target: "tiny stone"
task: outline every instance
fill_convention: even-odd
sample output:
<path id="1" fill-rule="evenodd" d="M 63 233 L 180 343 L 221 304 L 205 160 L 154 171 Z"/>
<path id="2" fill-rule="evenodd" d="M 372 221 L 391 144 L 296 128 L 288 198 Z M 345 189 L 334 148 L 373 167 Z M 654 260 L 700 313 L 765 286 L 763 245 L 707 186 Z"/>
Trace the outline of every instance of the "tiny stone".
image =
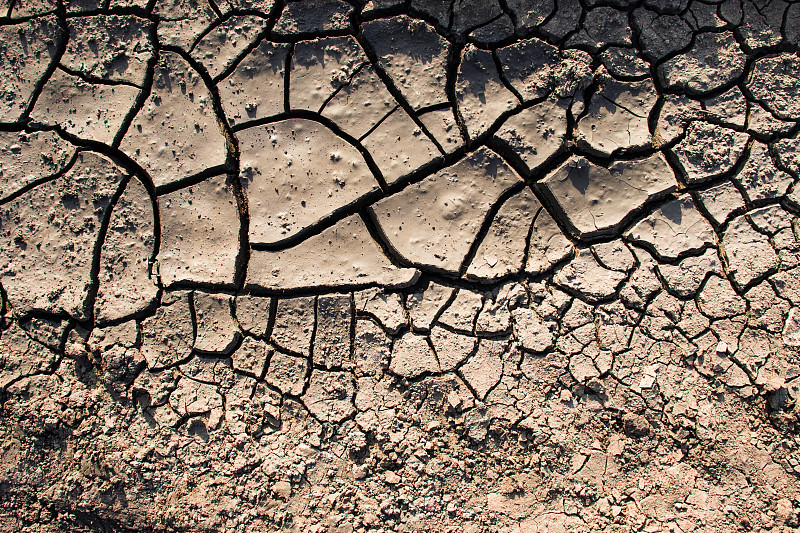
<path id="1" fill-rule="evenodd" d="M 292 490 L 291 484 L 285 481 L 279 481 L 274 484 L 272 488 L 274 494 L 278 497 L 283 499 L 287 499 L 291 496 Z"/>
<path id="2" fill-rule="evenodd" d="M 385 475 L 385 481 L 389 484 L 394 485 L 400 483 L 403 479 L 393 471 L 387 471 Z"/>

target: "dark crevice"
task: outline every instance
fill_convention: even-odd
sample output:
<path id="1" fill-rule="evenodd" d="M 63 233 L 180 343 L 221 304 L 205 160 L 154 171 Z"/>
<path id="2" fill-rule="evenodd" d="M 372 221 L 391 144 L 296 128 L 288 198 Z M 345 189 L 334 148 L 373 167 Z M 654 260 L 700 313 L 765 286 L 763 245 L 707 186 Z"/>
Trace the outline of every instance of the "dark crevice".
<path id="1" fill-rule="evenodd" d="M 361 155 L 378 183 L 384 191 L 388 188 L 381 170 L 375 162 L 372 156 L 358 139 L 356 139 L 344 131 L 333 121 L 315 112 L 298 109 L 293 109 L 283 113 L 237 124 L 231 128 L 234 133 L 250 128 L 264 126 L 277 122 L 290 119 L 303 119 L 316 122 L 327 128 L 333 133 L 356 149 Z"/>
<path id="2" fill-rule="evenodd" d="M 77 70 L 72 69 L 64 65 L 59 63 L 56 68 L 71 76 L 76 77 L 87 83 L 92 84 L 111 86 L 126 86 L 142 90 L 143 87 L 132 82 L 121 80 L 103 78 Z"/>
<path id="3" fill-rule="evenodd" d="M 246 57 L 262 43 L 268 36 L 274 27 L 282 7 L 281 2 L 277 1 L 273 4 L 271 12 L 267 15 L 268 21 L 266 26 L 253 41 L 248 44 L 220 74 L 213 78 L 215 85 L 230 75 Z"/>
<path id="4" fill-rule="evenodd" d="M 521 180 L 505 190 L 491 206 L 486 213 L 480 227 L 477 232 L 459 268 L 459 275 L 463 277 L 471 264 L 478 250 L 486 238 L 499 211 L 508 200 L 523 190 L 526 186 L 525 182 Z"/>
<path id="5" fill-rule="evenodd" d="M 356 140 L 360 143 L 363 143 L 364 139 L 368 137 L 372 133 L 385 121 L 394 113 L 401 107 L 399 106 L 395 106 L 371 126 L 369 130 Z"/>
<path id="6" fill-rule="evenodd" d="M 26 184 L 22 187 L 4 197 L 0 198 L 0 206 L 10 202 L 22 196 L 33 189 L 50 181 L 52 181 L 61 177 L 68 173 L 73 168 L 77 161 L 80 153 L 79 151 L 75 151 L 66 164 L 57 172 L 51 175 L 44 176 Z"/>
<path id="7" fill-rule="evenodd" d="M 376 74 L 381 80 L 388 91 L 398 104 L 405 111 L 415 124 L 432 143 L 437 144 L 439 143 L 420 119 L 415 111 L 402 94 L 399 88 L 395 85 L 394 81 L 385 69 L 380 65 L 380 59 L 360 28 L 355 37 L 371 64 Z"/>
<path id="8" fill-rule="evenodd" d="M 134 104 L 125 116 L 119 129 L 112 142 L 112 147 L 119 148 L 123 139 L 134 120 L 136 116 L 144 106 L 151 93 L 155 75 L 156 66 L 160 58 L 157 44 L 157 27 L 154 23 L 151 28 L 151 33 L 150 37 L 153 42 L 154 51 L 148 62 L 145 73 L 145 77 L 143 81 L 143 86 Z"/>
<path id="9" fill-rule="evenodd" d="M 65 18 L 64 6 L 59 2 L 57 12 L 57 20 L 58 34 L 56 37 L 56 45 L 54 53 L 47 68 L 35 85 L 25 108 L 20 117 L 22 122 L 30 121 L 29 117 L 35 106 L 45 86 L 57 68 L 67 48 L 69 32 Z"/>
<path id="10" fill-rule="evenodd" d="M 102 257 L 102 250 L 114 210 L 119 200 L 123 194 L 133 176 L 129 174 L 124 176 L 110 200 L 102 219 L 94 246 L 90 271 L 90 285 L 87 291 L 87 295 L 84 301 L 84 313 L 90 323 L 94 321 L 94 307 L 100 284 L 99 276 Z"/>
<path id="11" fill-rule="evenodd" d="M 164 196 L 196 185 L 213 177 L 219 176 L 228 173 L 229 165 L 225 164 L 208 167 L 197 173 L 178 180 L 160 185 L 155 187 L 155 192 L 157 196 Z"/>

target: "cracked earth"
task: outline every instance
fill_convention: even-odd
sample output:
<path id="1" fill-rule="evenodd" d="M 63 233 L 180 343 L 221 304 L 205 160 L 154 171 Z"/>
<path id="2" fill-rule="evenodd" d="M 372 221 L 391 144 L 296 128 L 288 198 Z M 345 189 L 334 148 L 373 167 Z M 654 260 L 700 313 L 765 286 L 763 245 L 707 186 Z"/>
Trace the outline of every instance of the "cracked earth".
<path id="1" fill-rule="evenodd" d="M 30 532 L 74 531 L 515 532 L 797 531 L 800 508 L 800 218 L 800 2 L 776 0 L 1 0 L 0 5 L 0 319 L 0 530 Z"/>

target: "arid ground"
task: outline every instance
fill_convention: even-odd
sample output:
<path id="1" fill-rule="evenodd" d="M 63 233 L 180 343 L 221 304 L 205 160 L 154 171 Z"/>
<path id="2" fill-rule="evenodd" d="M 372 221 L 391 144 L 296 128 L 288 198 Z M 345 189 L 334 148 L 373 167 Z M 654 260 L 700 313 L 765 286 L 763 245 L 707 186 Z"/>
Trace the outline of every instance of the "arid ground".
<path id="1" fill-rule="evenodd" d="M 800 1 L 781 0 L 0 0 L 0 531 L 19 532 L 648 532 L 798 531 L 800 508 L 800 67 Z"/>

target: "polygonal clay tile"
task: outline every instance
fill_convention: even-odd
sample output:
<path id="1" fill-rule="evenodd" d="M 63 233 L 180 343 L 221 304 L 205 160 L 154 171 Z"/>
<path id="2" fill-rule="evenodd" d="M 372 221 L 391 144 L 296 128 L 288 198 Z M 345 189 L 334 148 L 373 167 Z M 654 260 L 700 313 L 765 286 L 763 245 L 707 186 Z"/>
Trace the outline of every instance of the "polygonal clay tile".
<path id="1" fill-rule="evenodd" d="M 0 85 L 0 94 L 3 104 L 0 108 L 0 122 L 16 121 L 27 106 L 32 92 L 43 77 L 56 51 L 57 42 L 64 38 L 57 24 L 55 17 L 48 17 L 0 27 L 0 40 L 3 44 L 3 48 L 0 52 L 0 74 L 2 78 Z"/>
<path id="2" fill-rule="evenodd" d="M 26 18 L 39 15 L 48 14 L 55 12 L 57 7 L 57 0 L 18 0 L 14 2 L 7 0 L 3 2 L 4 9 L 2 9 L 4 16 L 7 10 L 10 11 L 8 16 L 13 19 L 17 19 Z"/>
<path id="3" fill-rule="evenodd" d="M 276 0 L 228 0 L 227 3 L 232 9 L 247 10 L 253 10 L 265 14 L 269 14 L 274 6 Z"/>
<path id="4" fill-rule="evenodd" d="M 270 360 L 268 370 L 265 376 L 265 380 L 271 385 L 277 388 L 284 394 L 299 395 L 302 393 L 309 366 L 308 358 L 302 357 L 298 357 L 280 352 L 274 352 Z"/>
<path id="5" fill-rule="evenodd" d="M 608 48 L 600 54 L 600 59 L 607 70 L 614 76 L 618 78 L 631 77 L 639 77 L 649 75 L 649 64 L 638 56 L 636 50 L 630 48 L 613 46 Z"/>
<path id="6" fill-rule="evenodd" d="M 553 14 L 556 8 L 554 0 L 508 0 L 506 3 L 508 9 L 514 16 L 518 29 L 531 29 L 537 27 Z"/>
<path id="7" fill-rule="evenodd" d="M 566 46 L 587 45 L 595 49 L 611 44 L 622 45 L 630 45 L 632 33 L 628 23 L 628 15 L 624 11 L 610 7 L 596 7 L 588 11 L 577 33 L 568 39 Z"/>
<path id="8" fill-rule="evenodd" d="M 169 401 L 171 408 L 181 417 L 189 417 L 208 413 L 213 410 L 222 408 L 224 401 L 216 386 L 200 382 L 185 378 L 181 378 L 178 382 L 177 386 L 170 396 Z"/>
<path id="9" fill-rule="evenodd" d="M 471 335 L 466 335 L 451 331 L 442 327 L 436 326 L 430 331 L 430 339 L 442 372 L 447 372 L 454 369 L 474 353 L 476 346 L 477 338 Z"/>
<path id="10" fill-rule="evenodd" d="M 475 333 L 480 336 L 506 333 L 510 332 L 511 324 L 511 310 L 527 304 L 528 296 L 524 286 L 518 283 L 510 282 L 494 288 L 491 292 L 487 293 L 481 310 L 475 322 Z"/>
<path id="11" fill-rule="evenodd" d="M 717 96 L 705 99 L 703 103 L 706 112 L 725 125 L 744 127 L 747 117 L 747 100 L 741 90 L 737 85 L 727 91 Z"/>
<path id="12" fill-rule="evenodd" d="M 242 16 L 233 16 L 215 28 L 201 39 L 193 48 L 190 55 L 205 67 L 211 77 L 215 79 L 226 71 L 236 58 L 246 50 L 258 37 L 263 31 L 268 22 L 264 17 L 244 15 Z"/>
<path id="13" fill-rule="evenodd" d="M 731 181 L 726 181 L 718 185 L 702 191 L 697 192 L 698 198 L 707 212 L 717 224 L 723 224 L 732 213 L 737 210 L 745 207 L 745 203 L 741 194 Z"/>
<path id="14" fill-rule="evenodd" d="M 340 0 L 306 0 L 301 2 L 288 2 L 275 25 L 274 32 L 280 35 L 286 35 L 315 33 L 329 31 L 339 31 L 347 29 L 350 24 L 350 15 L 353 9 L 347 2 Z"/>
<path id="15" fill-rule="evenodd" d="M 737 286 L 743 287 L 747 286 L 757 279 L 778 268 L 778 257 L 767 236 L 756 231 L 751 225 L 746 218 L 742 216 L 732 220 L 725 232 L 722 240 L 723 244 L 722 248 L 731 278 Z"/>
<path id="16" fill-rule="evenodd" d="M 95 11 L 101 8 L 104 0 L 67 0 L 64 2 L 67 13 L 84 13 L 90 11 Z M 135 2 L 137 0 L 131 0 Z"/>
<path id="17" fill-rule="evenodd" d="M 691 121 L 696 120 L 702 117 L 702 111 L 700 103 L 685 96 L 666 95 L 660 109 L 659 108 L 657 122 L 653 138 L 654 145 L 658 144 L 671 143 L 684 134 L 686 129 Z"/>
<path id="18" fill-rule="evenodd" d="M 3 335 L 0 339 L 0 386 L 4 391 L 12 382 L 31 375 L 47 372 L 56 360 L 56 352 L 49 349 L 33 340 L 19 325 L 18 321 L 13 321 L 8 329 L 3 331 Z"/>
<path id="19" fill-rule="evenodd" d="M 271 289 L 297 289 L 324 286 L 331 287 L 377 285 L 389 287 L 404 287 L 414 282 L 419 274 L 417 270 L 409 268 L 398 268 L 387 258 L 371 238 L 366 227 L 360 218 L 354 215 L 292 247 L 281 251 L 252 250 L 247 276 L 247 287 Z"/>
<path id="20" fill-rule="evenodd" d="M 501 139 L 505 141 L 531 172 L 537 170 L 542 166 L 553 156 L 566 148 L 568 101 L 551 99 L 525 109 L 506 120 L 496 134 Z"/>
<path id="21" fill-rule="evenodd" d="M 765 137 L 776 137 L 780 136 L 784 137 L 790 134 L 796 126 L 796 121 L 777 119 L 773 113 L 767 110 L 763 103 L 756 102 L 752 102 L 749 111 L 747 123 L 747 131 L 758 136 Z"/>
<path id="22" fill-rule="evenodd" d="M 752 1 L 742 2 L 740 9 L 732 6 L 728 9 L 721 10 L 721 13 L 726 20 L 735 22 L 746 45 L 753 49 L 777 45 L 782 41 L 783 37 L 781 29 L 786 28 L 789 34 L 796 25 L 790 20 L 784 20 L 784 13 L 791 2 L 771 2 L 764 4 Z M 736 20 L 737 16 L 742 18 Z"/>
<path id="23" fill-rule="evenodd" d="M 508 199 L 502 206 L 495 217 L 466 272 L 466 277 L 470 279 L 489 280 L 496 279 L 520 272 L 523 267 L 528 236 L 534 218 L 542 206 L 530 189 L 526 188 Z"/>
<path id="24" fill-rule="evenodd" d="M 355 413 L 355 407 L 353 403 L 355 392 L 355 386 L 352 374 L 345 372 L 331 372 L 319 370 L 314 370 L 311 374 L 308 387 L 303 396 L 303 401 L 310 413 L 323 422 L 338 423 Z"/>
<path id="25" fill-rule="evenodd" d="M 389 362 L 392 340 L 379 325 L 369 319 L 359 319 L 356 323 L 354 341 L 354 348 L 355 372 L 358 377 L 370 376 L 381 377 L 385 366 Z"/>
<path id="26" fill-rule="evenodd" d="M 510 83 L 523 97 L 525 101 L 543 97 L 549 94 L 553 88 L 554 73 L 560 61 L 559 50 L 555 47 L 541 40 L 533 38 L 521 41 L 498 50 L 497 54 L 505 74 Z"/>
<path id="27" fill-rule="evenodd" d="M 782 332 L 782 338 L 785 345 L 792 347 L 800 347 L 800 308 L 796 307 L 792 307 L 788 313 Z"/>
<path id="28" fill-rule="evenodd" d="M 597 354 L 597 350 L 591 343 L 586 350 L 580 351 L 572 355 L 569 362 L 568 367 L 569 372 L 573 378 L 580 383 L 584 383 L 594 378 L 598 378 L 601 373 L 595 361 Z"/>
<path id="29" fill-rule="evenodd" d="M 353 327 L 353 317 L 351 296 L 347 294 L 320 295 L 317 300 L 316 327 L 313 349 L 313 357 L 315 366 L 324 366 L 329 369 L 337 368 L 342 369 L 349 369 L 352 365 L 350 333 Z"/>
<path id="30" fill-rule="evenodd" d="M 232 365 L 230 359 L 217 357 L 209 357 L 202 355 L 203 356 L 193 357 L 179 365 L 179 369 L 184 375 L 193 379 L 227 387 L 236 379 L 232 371 Z"/>
<path id="31" fill-rule="evenodd" d="M 292 236 L 369 193 L 377 190 L 377 183 L 360 153 L 351 145 L 317 122 L 303 119 L 290 119 L 263 126 L 258 126 L 238 132 L 241 163 L 241 179 L 248 197 L 250 220 L 250 243 L 276 243 Z"/>
<path id="32" fill-rule="evenodd" d="M 372 131 L 362 141 L 365 148 L 369 151 L 388 184 L 394 184 L 400 177 L 404 176 L 440 155 L 436 147 L 403 109 L 398 107 Z"/>
<path id="33" fill-rule="evenodd" d="M 138 17 L 114 15 L 99 15 L 95 16 L 71 18 L 68 23 L 69 41 L 65 52 L 61 59 L 61 64 L 69 70 L 105 81 L 113 81 L 130 83 L 141 86 L 146 75 L 147 66 L 153 52 L 150 36 L 152 25 L 150 21 Z"/>
<path id="34" fill-rule="evenodd" d="M 674 175 L 662 155 L 656 154 L 646 159 L 614 162 L 608 168 L 597 166 L 581 157 L 574 157 L 564 163 L 544 180 L 544 191 L 550 195 L 552 200 L 563 212 L 565 219 L 581 237 L 588 238 L 593 236 L 613 234 L 619 226 L 646 202 L 655 196 L 669 191 L 677 185 Z"/>
<path id="35" fill-rule="evenodd" d="M 720 258 L 715 249 L 710 249 L 700 256 L 690 256 L 675 264 L 664 263 L 658 265 L 658 270 L 666 283 L 666 287 L 671 291 L 684 298 L 694 296 L 702 283 L 709 273 L 722 274 Z"/>
<path id="36" fill-rule="evenodd" d="M 245 337 L 238 348 L 231 355 L 232 366 L 235 370 L 259 377 L 261 376 L 271 353 L 274 358 L 275 353 L 271 346 L 263 340 L 255 339 L 251 337 Z"/>
<path id="37" fill-rule="evenodd" d="M 419 115 L 419 120 L 423 124 L 438 143 L 444 153 L 448 154 L 463 146 L 463 141 L 460 130 L 455 118 L 452 108 L 447 108 L 443 109 L 436 109 L 428 111 Z"/>
<path id="38" fill-rule="evenodd" d="M 302 41 L 295 46 L 291 61 L 289 97 L 290 108 L 318 112 L 337 89 L 346 85 L 359 68 L 369 60 L 354 38 L 349 36 L 316 39 L 311 41 Z"/>
<path id="39" fill-rule="evenodd" d="M 196 334 L 193 348 L 199 352 L 217 355 L 229 355 L 241 336 L 237 325 L 233 317 L 232 299 L 231 295 L 213 294 L 195 291 L 192 296 L 192 301 L 196 324 Z"/>
<path id="40" fill-rule="evenodd" d="M 392 245 L 403 257 L 416 264 L 425 265 L 456 274 L 459 269 L 477 234 L 483 219 L 490 208 L 508 188 L 519 182 L 519 177 L 497 155 L 485 148 L 481 148 L 451 167 L 444 169 L 378 203 L 372 208 L 385 234 Z"/>
<path id="41" fill-rule="evenodd" d="M 649 146 L 652 142 L 648 124 L 649 114 L 656 102 L 658 96 L 650 80 L 631 82 L 621 82 L 604 75 L 601 79 L 601 86 L 592 96 L 587 114 L 577 124 L 579 143 L 588 149 L 606 156 L 616 151 Z"/>
<path id="42" fill-rule="evenodd" d="M 796 134 L 793 138 L 781 139 L 775 142 L 771 145 L 775 153 L 777 162 L 784 168 L 795 173 L 800 173 L 800 134 Z"/>
<path id="43" fill-rule="evenodd" d="M 476 394 L 479 400 L 484 400 L 489 391 L 496 386 L 502 376 L 503 366 L 502 356 L 505 352 L 508 341 L 502 340 L 480 339 L 477 352 L 460 368 L 462 376 Z"/>
<path id="44" fill-rule="evenodd" d="M 543 209 L 538 213 L 531 229 L 530 239 L 525 270 L 528 274 L 537 275 L 544 273 L 568 256 L 572 249 L 572 244 L 562 232 L 557 223 L 548 212 Z"/>
<path id="45" fill-rule="evenodd" d="M 133 121 L 121 143 L 120 148 L 148 171 L 156 187 L 161 187 L 175 182 L 215 165 L 223 165 L 227 156 L 227 145 L 217 120 L 208 89 L 194 69 L 181 57 L 174 53 L 162 52 L 156 68 L 151 94 Z"/>
<path id="46" fill-rule="evenodd" d="M 737 131 L 705 122 L 697 121 L 691 123 L 687 129 L 685 138 L 673 148 L 672 152 L 676 155 L 689 183 L 696 183 L 712 179 L 731 170 L 738 162 L 743 153 L 749 137 L 747 133 Z"/>
<path id="47" fill-rule="evenodd" d="M 129 111 L 133 107 L 140 92 L 139 88 L 128 85 L 89 83 L 77 77 L 68 74 L 61 70 L 56 70 L 47 81 L 31 113 L 31 118 L 44 124 L 60 126 L 67 132 L 83 139 L 91 140 L 111 145 L 118 133 Z"/>
<path id="48" fill-rule="evenodd" d="M 523 349 L 538 352 L 544 352 L 552 348 L 555 342 L 555 337 L 549 328 L 543 321 L 540 315 L 533 310 L 526 308 L 519 308 L 512 311 L 514 327 L 514 332 L 519 342 Z"/>
<path id="49" fill-rule="evenodd" d="M 70 325 L 69 319 L 62 317 L 43 317 L 32 316 L 18 319 L 19 325 L 29 337 L 53 350 L 59 351 L 66 332 Z M 136 324 L 129 321 L 125 326 L 119 325 L 113 335 L 117 340 L 110 343 L 131 348 L 135 342 Z M 79 336 L 70 332 L 67 342 L 72 343 Z M 122 330 L 130 331 L 132 329 L 134 333 L 133 338 L 127 337 Z M 109 337 L 113 336 L 111 332 L 107 332 Z M 82 332 L 81 337 L 82 341 L 85 336 Z M 91 340 L 87 338 L 87 347 Z M 126 337 L 126 341 L 121 340 Z M 132 340 L 129 344 L 127 340 Z"/>
<path id="50" fill-rule="evenodd" d="M 299 298 L 278 299 L 275 321 L 271 335 L 271 341 L 279 347 L 297 354 L 306 355 L 310 354 L 311 340 L 315 323 L 315 316 L 316 310 L 315 297 L 297 297 Z"/>
<path id="51" fill-rule="evenodd" d="M 450 298 L 454 291 L 452 287 L 441 285 L 431 281 L 424 286 L 408 295 L 406 304 L 411 321 L 414 329 L 426 331 L 430 329 L 431 325 Z"/>
<path id="52" fill-rule="evenodd" d="M 538 39 L 527 39 L 500 49 L 497 53 L 504 73 L 509 82 L 521 95 L 524 102 L 544 97 L 552 93 L 559 98 L 571 97 L 578 87 L 588 82 L 592 74 L 591 67 L 592 59 L 587 53 L 575 50 L 561 52 L 555 47 Z"/>
<path id="53" fill-rule="evenodd" d="M 483 305 L 483 299 L 480 293 L 463 288 L 461 288 L 438 319 L 436 323 L 440 323 L 465 334 L 472 334 L 474 329 L 475 320 Z"/>
<path id="54" fill-rule="evenodd" d="M 357 139 L 362 138 L 390 113 L 392 113 L 398 105 L 376 73 L 372 65 L 367 64 L 360 69 L 324 106 L 321 111 L 322 115 L 334 121 L 343 131 Z"/>
<path id="55" fill-rule="evenodd" d="M 224 425 L 231 435 L 240 436 L 250 435 L 254 437 L 259 437 L 280 419 L 279 406 L 281 402 L 280 394 L 248 374 L 237 373 L 232 375 L 221 388 L 224 393 L 224 404 L 222 408 L 210 413 L 208 417 L 199 417 L 188 422 L 191 432 L 202 432 L 202 425 L 206 419 L 212 429 L 218 429 L 224 415 Z M 259 400 L 253 402 L 254 397 Z"/>
<path id="56" fill-rule="evenodd" d="M 737 294 L 727 279 L 716 276 L 710 276 L 704 286 L 697 299 L 697 303 L 700 310 L 705 314 L 713 318 L 727 318 L 745 313 L 747 308 L 746 300 Z"/>
<path id="57" fill-rule="evenodd" d="M 491 53 L 476 48 L 469 44 L 463 51 L 462 59 L 459 65 L 456 84 L 456 96 L 459 111 L 463 118 L 469 135 L 474 138 L 484 132 L 499 118 L 502 113 L 511 109 L 519 103 L 514 94 L 507 89 L 501 80 Z"/>
<path id="58" fill-rule="evenodd" d="M 263 337 L 267 332 L 269 321 L 270 308 L 272 304 L 272 299 L 268 297 L 262 297 L 251 295 L 243 294 L 237 296 L 235 300 L 235 315 L 238 322 L 243 330 L 257 337 Z"/>
<path id="59" fill-rule="evenodd" d="M 779 197 L 784 195 L 794 180 L 789 174 L 777 168 L 770 155 L 767 145 L 760 142 L 755 142 L 751 149 L 749 157 L 741 171 L 732 178 L 743 189 L 749 200 L 754 201 Z"/>
<path id="60" fill-rule="evenodd" d="M 288 45 L 276 44 L 263 40 L 243 59 L 229 75 L 217 83 L 221 103 L 227 119 L 231 125 L 277 114 L 284 111 L 284 79 Z"/>
<path id="61" fill-rule="evenodd" d="M 239 210 L 232 188 L 227 184 L 224 176 L 217 176 L 180 190 L 159 197 L 162 230 L 160 249 L 158 255 L 159 270 L 162 282 L 168 286 L 177 282 L 187 282 L 225 284 L 233 284 L 239 247 Z"/>
<path id="62" fill-rule="evenodd" d="M 172 365 L 190 356 L 194 342 L 194 330 L 188 293 L 181 292 L 169 295 L 169 301 L 162 300 L 162 305 L 158 307 L 153 315 L 143 320 L 141 324 L 142 334 L 142 340 L 141 351 L 147 362 L 148 368 L 152 371 Z"/>
<path id="63" fill-rule="evenodd" d="M 607 269 L 599 263 L 589 249 L 584 249 L 579 251 L 576 257 L 566 265 L 557 270 L 553 278 L 553 282 L 572 292 L 577 293 L 591 302 L 596 302 L 612 297 L 627 276 L 621 272 Z"/>
<path id="64" fill-rule="evenodd" d="M 636 242 L 646 243 L 652 247 L 659 258 L 674 259 L 686 253 L 700 251 L 705 247 L 714 244 L 716 240 L 714 231 L 710 224 L 700 213 L 695 206 L 691 196 L 685 194 L 679 198 L 666 203 L 627 232 L 626 236 Z"/>
<path id="65" fill-rule="evenodd" d="M 800 77 L 800 57 L 796 54 L 783 53 L 777 56 L 761 58 L 755 62 L 747 86 L 755 98 L 761 102 L 779 118 L 791 120 L 800 120 L 800 89 L 797 82 Z"/>
<path id="66" fill-rule="evenodd" d="M 146 189 L 138 179 L 131 179 L 122 195 L 113 209 L 105 239 L 102 245 L 100 264 L 98 276 L 99 287 L 95 303 L 95 319 L 100 322 L 117 320 L 146 309 L 157 296 L 157 287 L 150 278 L 150 262 L 153 258 L 155 239 L 155 207 Z"/>
<path id="67" fill-rule="evenodd" d="M 654 11 L 642 8 L 634 11 L 633 22 L 633 28 L 639 31 L 639 38 L 642 51 L 652 59 L 660 59 L 671 53 L 686 48 L 691 42 L 692 32 L 687 22 L 677 15 L 661 15 Z"/>
<path id="68" fill-rule="evenodd" d="M 373 288 L 355 293 L 354 298 L 356 311 L 359 313 L 368 313 L 377 319 L 378 321 L 389 333 L 394 334 L 398 333 L 401 327 L 407 324 L 400 294 L 396 293 L 389 293 L 377 288 Z"/>
<path id="69" fill-rule="evenodd" d="M 596 244 L 591 247 L 593 253 L 598 260 L 604 267 L 621 272 L 630 272 L 636 265 L 635 259 L 629 248 L 624 244 L 622 240 L 618 239 L 610 242 Z"/>
<path id="70" fill-rule="evenodd" d="M 779 234 L 783 233 L 785 229 L 790 231 L 794 224 L 797 223 L 797 219 L 784 209 L 778 203 L 760 208 L 754 210 L 748 213 L 748 217 L 756 230 L 766 235 L 779 238 L 775 240 L 776 248 L 783 248 L 777 244 L 780 238 Z"/>
<path id="71" fill-rule="evenodd" d="M 452 2 L 444 1 L 416 0 L 411 0 L 410 6 L 431 18 L 434 18 L 439 27 L 447 28 L 449 24 Z M 381 3 L 390 1 L 388 0 L 377 0 Z M 403 5 L 400 1 L 397 3 Z M 371 1 L 375 4 L 375 0 Z"/>
<path id="72" fill-rule="evenodd" d="M 60 137 L 54 132 L 43 131 L 31 133 L 0 132 L 0 200 L 19 192 L 41 180 L 45 180 L 61 171 L 69 162 L 75 151 L 75 147 Z"/>
<path id="73" fill-rule="evenodd" d="M 389 369 L 394 373 L 402 377 L 413 379 L 425 373 L 432 373 L 439 372 L 440 368 L 436 357 L 426 339 L 426 337 L 407 332 L 394 342 L 391 356 L 392 360 Z"/>
<path id="74" fill-rule="evenodd" d="M 385 70 L 408 103 L 416 109 L 447 101 L 446 90 L 446 68 L 449 46 L 446 40 L 437 34 L 433 27 L 422 21 L 411 19 L 405 16 L 399 16 L 368 22 L 362 26 L 366 39 L 377 55 L 379 66 Z"/>
<path id="75" fill-rule="evenodd" d="M 696 36 L 693 48 L 686 53 L 677 56 L 669 60 L 659 68 L 659 72 L 666 85 L 675 88 L 684 88 L 696 93 L 702 93 L 714 90 L 732 81 L 742 74 L 746 57 L 739 47 L 732 32 L 721 33 L 702 33 Z"/>
<path id="76" fill-rule="evenodd" d="M 122 171 L 105 157 L 85 151 L 71 170 L 63 176 L 43 184 L 0 206 L 0 279 L 12 306 L 22 313 L 36 309 L 53 313 L 65 312 L 79 320 L 87 319 L 92 310 L 85 308 L 92 280 L 91 271 L 94 249 L 112 200 L 124 178 Z"/>
<path id="77" fill-rule="evenodd" d="M 179 47 L 187 51 L 202 32 L 218 18 L 207 1 L 187 0 L 157 0 L 153 9 L 154 14 L 159 15 L 159 23 L 157 29 L 157 36 L 160 43 Z"/>
<path id="78" fill-rule="evenodd" d="M 503 10 L 497 0 L 474 0 L 470 1 L 460 0 L 452 3 L 452 21 L 450 25 L 449 31 L 458 34 L 463 34 L 473 29 L 484 25 L 503 14 Z"/>

